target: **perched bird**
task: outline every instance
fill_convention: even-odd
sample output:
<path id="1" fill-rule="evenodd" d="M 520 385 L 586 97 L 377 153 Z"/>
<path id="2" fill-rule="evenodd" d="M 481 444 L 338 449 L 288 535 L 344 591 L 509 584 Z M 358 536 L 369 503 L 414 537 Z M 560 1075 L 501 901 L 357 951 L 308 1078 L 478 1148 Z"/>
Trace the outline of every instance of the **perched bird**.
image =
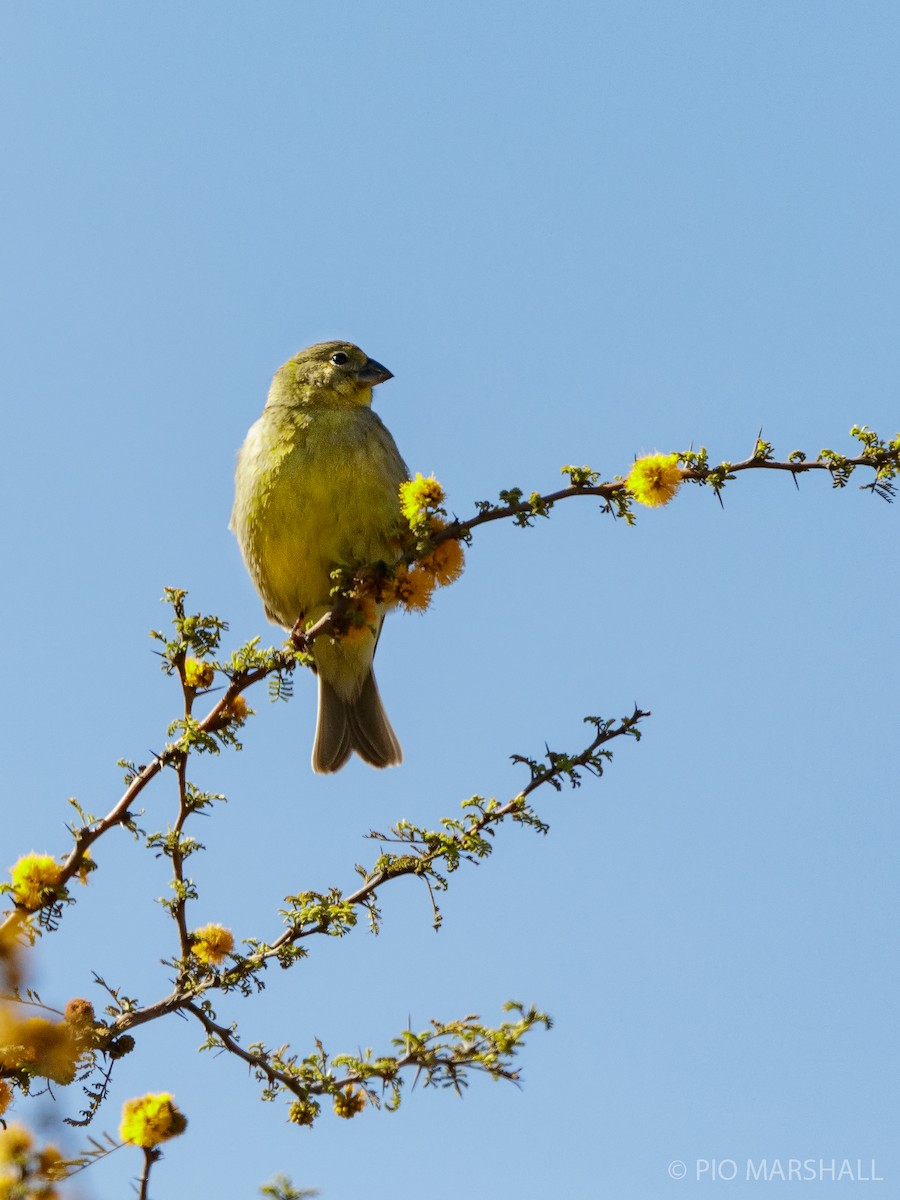
<path id="1" fill-rule="evenodd" d="M 390 433 L 371 407 L 373 387 L 393 377 L 391 372 L 349 342 L 336 341 L 314 345 L 296 354 L 275 373 L 262 416 L 250 429 L 238 456 L 231 527 L 238 539 L 243 559 L 270 619 L 291 630 L 297 622 L 315 621 L 330 609 L 331 572 L 337 567 L 396 561 L 400 552 L 403 528 L 398 489 L 409 473 Z M 311 765 L 317 774 L 338 771 L 353 751 L 376 768 L 400 764 L 403 753 L 382 705 L 371 665 L 386 606 L 376 606 L 375 636 L 333 640 L 326 635 L 313 640 L 312 651 L 318 676 L 318 715 Z"/>

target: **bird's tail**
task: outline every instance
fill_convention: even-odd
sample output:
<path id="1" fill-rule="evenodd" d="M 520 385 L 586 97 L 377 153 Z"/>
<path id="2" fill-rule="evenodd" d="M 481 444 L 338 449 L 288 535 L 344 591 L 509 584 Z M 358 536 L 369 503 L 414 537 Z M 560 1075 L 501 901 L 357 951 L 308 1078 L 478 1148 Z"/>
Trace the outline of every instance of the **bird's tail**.
<path id="1" fill-rule="evenodd" d="M 317 773 L 333 773 L 340 769 L 354 750 L 366 762 L 379 768 L 397 765 L 402 761 L 402 751 L 383 706 L 371 668 L 356 699 L 346 701 L 319 672 L 318 713 L 311 767 Z"/>

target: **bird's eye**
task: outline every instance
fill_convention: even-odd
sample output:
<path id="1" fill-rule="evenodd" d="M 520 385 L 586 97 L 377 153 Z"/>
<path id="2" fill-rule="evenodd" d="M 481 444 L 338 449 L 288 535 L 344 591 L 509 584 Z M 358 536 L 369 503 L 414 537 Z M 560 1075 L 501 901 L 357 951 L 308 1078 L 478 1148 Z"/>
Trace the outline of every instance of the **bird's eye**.
<path id="1" fill-rule="evenodd" d="M 344 365 L 349 362 L 349 358 L 347 354 L 339 351 L 331 356 L 331 362 L 336 365 Z"/>

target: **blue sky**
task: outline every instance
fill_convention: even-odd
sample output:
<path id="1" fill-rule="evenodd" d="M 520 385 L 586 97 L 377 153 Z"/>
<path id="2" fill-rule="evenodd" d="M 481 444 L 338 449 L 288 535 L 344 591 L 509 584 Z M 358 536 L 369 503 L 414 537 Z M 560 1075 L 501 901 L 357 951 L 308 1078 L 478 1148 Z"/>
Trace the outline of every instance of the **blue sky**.
<path id="1" fill-rule="evenodd" d="M 395 372 L 375 401 L 412 469 L 437 473 L 460 517 L 504 487 L 554 490 L 563 463 L 589 463 L 610 479 L 641 453 L 706 445 L 714 459 L 746 457 L 760 427 L 779 452 L 847 448 L 853 422 L 893 435 L 899 422 L 900 13 L 893 3 L 656 2 L 304 3 L 118 5 L 77 1 L 63 6 L 6 4 L 0 12 L 0 109 L 3 128 L 5 520 L 4 867 L 25 851 L 63 852 L 68 795 L 103 813 L 119 795 L 118 757 L 143 760 L 162 743 L 178 697 L 158 669 L 146 631 L 168 619 L 157 598 L 171 584 L 230 622 L 229 647 L 256 635 L 274 642 L 228 529 L 234 455 L 278 365 L 304 344 L 346 336 Z M 525 781 L 508 756 L 580 745 L 583 715 L 653 710 L 642 743 L 621 746 L 604 780 L 540 801 L 549 837 L 503 830 L 491 862 L 456 874 L 435 935 L 426 892 L 405 880 L 384 894 L 384 931 L 320 945 L 251 1004 L 218 1007 L 251 1041 L 384 1049 L 404 1026 L 476 1012 L 493 1022 L 507 997 L 536 1002 L 557 1022 L 522 1053 L 523 1090 L 475 1079 L 465 1097 L 409 1091 L 399 1112 L 293 1129 L 232 1060 L 195 1055 L 200 1031 L 178 1020 L 144 1029 L 98 1125 L 114 1130 L 122 1098 L 171 1089 L 192 1123 L 156 1171 L 155 1196 L 250 1195 L 277 1170 L 337 1198 L 490 1197 L 757 1195 L 765 1185 L 743 1179 L 747 1159 L 874 1160 L 885 1190 L 897 1189 L 897 653 L 898 511 L 861 490 L 759 473 L 729 486 L 723 510 L 700 488 L 626 529 L 585 500 L 562 505 L 534 531 L 499 524 L 478 532 L 464 577 L 422 617 L 390 617 L 378 651 L 378 680 L 407 757 L 401 769 L 378 774 L 355 762 L 334 779 L 309 773 L 315 686 L 305 677 L 289 706 L 257 699 L 242 754 L 205 762 L 197 778 L 230 800 L 204 827 L 193 925 L 220 920 L 241 936 L 274 937 L 285 893 L 353 884 L 353 864 L 374 857 L 363 835 L 403 817 L 431 825 L 473 793 L 510 797 Z M 98 845 L 99 872 L 40 956 L 35 979 L 48 1002 L 90 994 L 92 969 L 147 1002 L 166 993 L 165 868 L 122 833 Z M 81 1179 L 79 1195 L 122 1195 L 139 1163 L 124 1150 Z M 174 819 L 174 787 L 164 779 L 146 797 L 145 829 Z M 698 1162 L 735 1161 L 739 1178 L 715 1183 Z M 829 1181 L 804 1183 L 803 1195 L 833 1195 Z M 840 1194 L 870 1196 L 873 1183 L 852 1182 Z"/>

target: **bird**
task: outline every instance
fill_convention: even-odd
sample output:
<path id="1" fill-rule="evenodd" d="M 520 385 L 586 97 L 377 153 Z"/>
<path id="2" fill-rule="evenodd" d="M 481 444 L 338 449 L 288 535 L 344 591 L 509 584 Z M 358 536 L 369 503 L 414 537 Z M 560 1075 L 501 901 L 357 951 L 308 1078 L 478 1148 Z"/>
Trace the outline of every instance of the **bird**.
<path id="1" fill-rule="evenodd" d="M 237 457 L 234 504 L 230 522 L 248 572 L 270 620 L 288 629 L 308 627 L 331 609 L 332 570 L 396 562 L 402 552 L 404 526 L 398 489 L 410 474 L 390 432 L 371 407 L 374 387 L 392 378 L 392 372 L 348 341 L 328 341 L 299 351 L 275 372 L 262 414 L 249 430 Z M 373 672 L 373 657 L 387 606 L 376 603 L 373 630 L 360 637 L 336 639 L 322 634 L 310 644 L 318 680 L 318 711 L 311 763 L 317 774 L 337 772 L 354 752 L 373 767 L 399 766 L 403 753 L 383 706 Z"/>

